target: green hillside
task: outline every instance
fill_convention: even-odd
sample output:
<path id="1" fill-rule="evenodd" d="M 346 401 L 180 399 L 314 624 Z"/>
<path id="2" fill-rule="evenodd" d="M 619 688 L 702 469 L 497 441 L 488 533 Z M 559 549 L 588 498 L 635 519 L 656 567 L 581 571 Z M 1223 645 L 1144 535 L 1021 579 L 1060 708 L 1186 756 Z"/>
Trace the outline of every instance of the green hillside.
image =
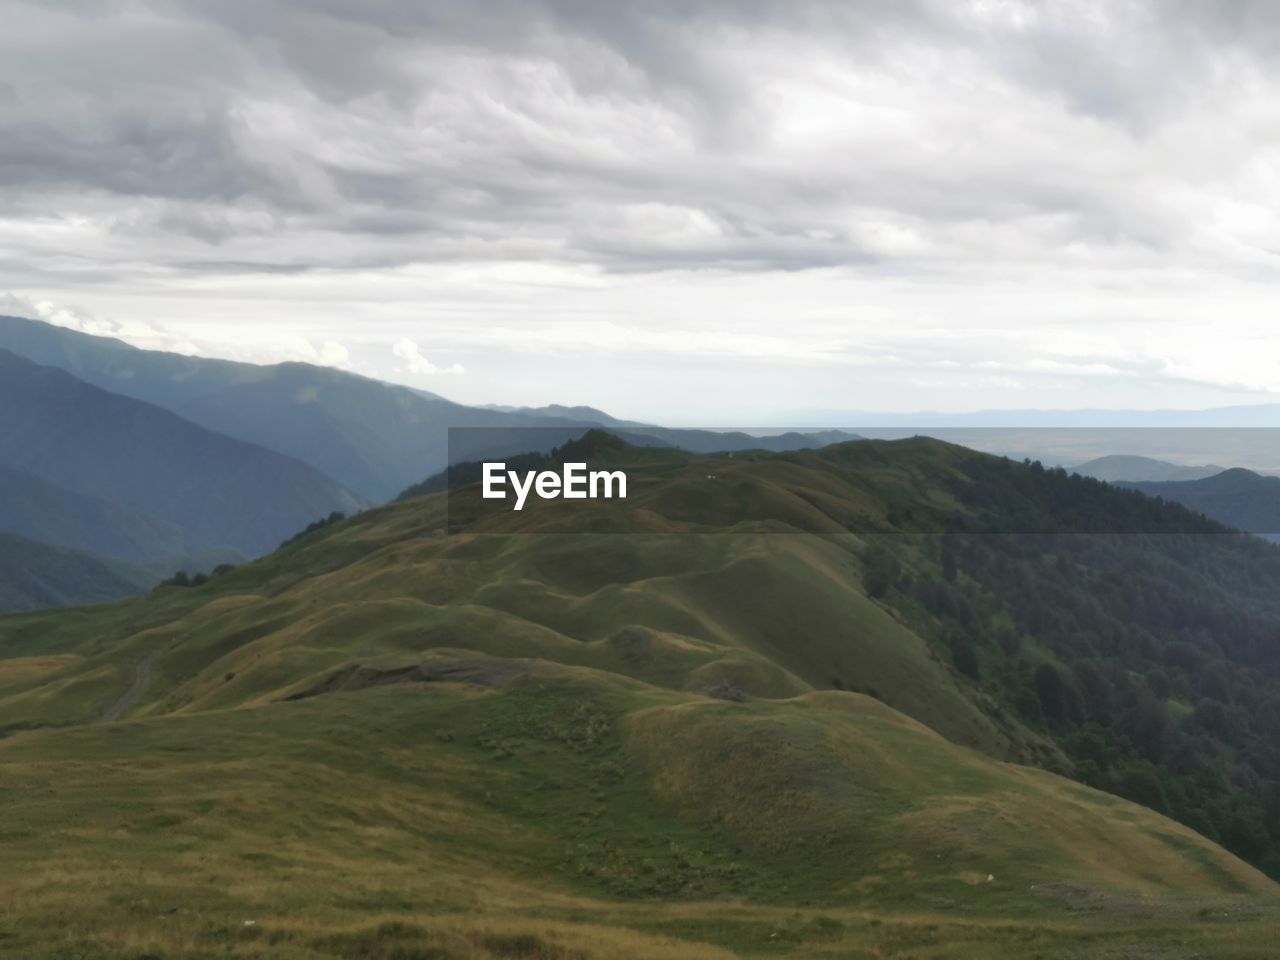
<path id="1" fill-rule="evenodd" d="M 0 614 L 107 601 L 143 593 L 156 579 L 146 571 L 130 565 L 88 553 L 49 545 L 5 532 L 0 532 Z"/>
<path id="2" fill-rule="evenodd" d="M 1275 553 L 1182 511 L 1098 484 L 928 441 L 848 444 L 814 452 L 694 458 L 668 450 L 636 450 L 591 437 L 596 461 L 628 465 L 628 501 L 546 502 L 519 514 L 482 510 L 474 489 L 402 501 L 314 531 L 275 553 L 191 588 L 166 587 L 139 601 L 0 619 L 0 777 L 4 814 L 1 944 L 22 956 L 521 957 L 1270 957 L 1279 913 L 1274 882 L 1181 823 L 1022 761 L 1082 776 L 1075 734 L 1044 686 L 1035 711 L 1018 702 L 1021 672 L 1052 664 L 1066 690 L 1076 688 L 1070 652 L 1051 630 L 1026 623 L 1015 597 L 1056 584 L 1078 597 L 1048 604 L 1074 630 L 1090 595 L 1085 575 L 1138 557 L 1165 576 L 1199 570 L 1205 612 L 1261 596 Z M 1038 539 L 1046 573 L 1005 589 L 998 563 L 969 542 L 1017 527 L 1016 545 L 1071 529 L 1125 529 L 1073 553 Z M 1246 721 L 1234 759 L 1254 765 L 1248 725 L 1275 696 L 1269 665 L 1246 659 L 1249 624 L 1199 665 L 1228 664 Z M 1118 653 L 1094 652 L 1137 685 L 1147 681 Z M 1176 625 L 1149 638 L 1143 657 L 1179 640 Z M 1259 628 L 1274 622 L 1275 600 L 1254 606 Z M 1165 710 L 1187 694 L 1170 673 Z M 1196 731 L 1205 751 L 1226 743 Z"/>

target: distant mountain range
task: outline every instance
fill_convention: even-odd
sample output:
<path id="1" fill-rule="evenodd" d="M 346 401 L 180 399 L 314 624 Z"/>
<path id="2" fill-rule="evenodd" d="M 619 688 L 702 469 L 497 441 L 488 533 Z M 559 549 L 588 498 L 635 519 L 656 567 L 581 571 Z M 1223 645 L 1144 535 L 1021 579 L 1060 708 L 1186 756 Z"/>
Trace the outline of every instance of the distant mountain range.
<path id="1" fill-rule="evenodd" d="M 894 439 L 922 435 L 1018 460 L 1029 459 L 1067 466 L 1116 456 L 1144 458 L 1178 464 L 1243 466 L 1263 473 L 1280 472 L 1280 427 L 1218 427 L 1032 426 L 973 426 L 893 427 L 853 425 L 859 436 L 871 439 Z"/>
<path id="2" fill-rule="evenodd" d="M 1220 522 L 1245 531 L 1274 538 L 1280 535 L 1280 477 L 1264 476 L 1246 469 L 1236 468 L 1222 471 L 1211 477 L 1193 480 L 1161 482 L 1137 482 L 1117 484 L 1168 501 L 1178 503 Z"/>
<path id="3" fill-rule="evenodd" d="M 1072 472 L 1110 482 L 1136 482 L 1200 480 L 1223 472 L 1226 468 L 1215 465 L 1184 466 L 1148 457 L 1125 455 L 1111 455 L 1087 461 L 1072 468 Z"/>
<path id="4" fill-rule="evenodd" d="M 17 612 L 84 603 L 93 603 L 114 600 L 143 592 L 156 580 L 154 574 L 129 565 L 83 552 L 38 542 L 9 533 L 0 532 L 0 612 Z"/>
<path id="5" fill-rule="evenodd" d="M 479 408 L 494 411 L 509 413 L 518 413 L 537 416 L 587 421 L 605 425 L 621 426 L 632 425 L 643 425 L 636 421 L 627 421 L 616 418 L 599 409 L 585 405 L 568 406 L 559 404 L 552 404 L 535 407 L 515 405 L 483 404 Z"/>
<path id="6" fill-rule="evenodd" d="M 32 539 L 134 563 L 146 563 L 171 557 L 177 567 L 190 552 L 185 531 L 179 525 L 159 519 L 144 512 L 94 496 L 72 491 L 40 477 L 0 465 L 0 529 Z"/>
<path id="7" fill-rule="evenodd" d="M 260 555 L 319 518 L 385 502 L 445 469 L 453 461 L 551 450 L 605 424 L 636 445 L 674 446 L 700 453 L 756 448 L 779 451 L 817 447 L 857 437 L 837 430 L 756 437 L 746 433 L 664 428 L 615 418 L 592 407 L 484 408 L 458 404 L 431 393 L 301 362 L 264 366 L 139 349 L 125 343 L 23 318 L 0 317 L 0 531 L 91 556 L 99 562 L 125 561 L 151 573 L 207 569 L 218 563 Z M 84 601 L 104 595 L 96 587 L 79 597 L 66 585 L 47 595 Z M 61 554 L 50 554 L 41 562 L 49 568 Z"/>
<path id="8" fill-rule="evenodd" d="M 0 347 L 42 364 L 57 367 L 94 386 L 162 407 L 207 429 L 293 457 L 328 476 L 370 502 L 382 502 L 445 466 L 448 427 L 529 427 L 549 425 L 545 417 L 467 407 L 431 394 L 304 362 L 265 366 L 138 349 L 124 343 L 22 318 L 0 317 Z"/>
<path id="9" fill-rule="evenodd" d="M 752 449 L 780 452 L 809 449 L 860 438 L 849 430 L 797 430 L 767 434 L 665 427 L 618 418 L 594 407 L 553 404 L 539 407 L 465 406 L 430 393 L 324 367 L 294 362 L 265 366 L 138 349 L 120 341 L 16 317 L 0 317 L 0 530 L 109 563 L 130 563 L 128 582 L 180 568 L 195 570 L 264 553 L 317 519 L 443 486 L 446 466 L 521 454 L 545 454 L 603 426 L 633 446 L 665 446 L 703 454 Z M 1280 482 L 1239 487 L 1146 489 L 1151 484 L 1198 482 L 1224 472 L 1213 463 L 1186 467 L 1160 457 L 1221 456 L 1229 464 L 1280 458 L 1280 430 L 1038 428 L 1044 424 L 1126 421 L 1125 413 L 1012 411 L 970 415 L 877 416 L 878 433 L 912 433 L 909 423 L 939 422 L 929 433 L 978 449 L 1067 463 L 1083 460 L 1073 471 L 1176 500 L 1230 525 L 1262 534 L 1280 529 L 1271 512 Z M 1211 423 L 1264 422 L 1280 405 L 1188 413 L 1167 412 L 1147 418 Z M 49 595 L 76 597 L 66 587 Z"/>
<path id="10" fill-rule="evenodd" d="M 1243 468 L 1226 468 L 1215 465 L 1185 466 L 1141 456 L 1107 456 L 1079 464 L 1070 471 L 1185 506 L 1223 524 L 1271 539 L 1280 538 L 1280 477 L 1268 476 Z"/>
<path id="11" fill-rule="evenodd" d="M 353 512 L 367 503 L 308 465 L 268 449 L 210 431 L 159 407 L 94 387 L 63 371 L 36 364 L 7 351 L 0 351 L 0 465 L 79 495 L 107 501 L 180 529 L 187 555 L 227 547 L 251 556 L 266 552 L 307 523 L 334 510 Z"/>
<path id="12" fill-rule="evenodd" d="M 520 453 L 533 449 L 521 430 L 560 428 L 562 432 L 545 434 L 547 450 L 596 426 L 624 427 L 629 439 L 675 446 L 695 452 L 716 452 L 757 447 L 776 451 L 814 447 L 857 437 L 847 432 L 789 433 L 761 438 L 746 433 L 667 428 L 617 419 L 591 407 L 475 407 L 454 403 L 429 392 L 390 384 L 331 368 L 295 362 L 265 366 L 138 349 L 122 342 L 23 318 L 0 316 L 0 347 L 40 364 L 55 367 L 101 389 L 160 406 L 210 430 L 282 453 L 306 463 L 370 502 L 385 502 L 448 466 L 449 428 L 487 428 L 486 441 L 497 452 Z"/>
<path id="13" fill-rule="evenodd" d="M 1280 402 L 1189 410 L 1078 409 L 1072 410 L 1032 409 L 994 409 L 960 412 L 923 411 L 903 413 L 823 410 L 802 412 L 798 417 L 807 423 L 840 426 L 890 428 L 998 428 L 1002 429 L 1049 428 L 1055 429 L 1096 428 L 1114 429 L 1179 428 L 1237 428 L 1280 427 Z"/>

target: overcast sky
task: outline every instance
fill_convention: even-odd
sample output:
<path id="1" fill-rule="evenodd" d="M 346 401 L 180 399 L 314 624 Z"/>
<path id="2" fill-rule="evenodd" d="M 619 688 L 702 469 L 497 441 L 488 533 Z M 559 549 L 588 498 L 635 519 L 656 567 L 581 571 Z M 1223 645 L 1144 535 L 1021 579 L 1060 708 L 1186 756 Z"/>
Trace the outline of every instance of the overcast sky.
<path id="1" fill-rule="evenodd" d="M 1280 315 L 1280 5 L 1263 0 L 1128 2 L 676 0 L 471 0 L 67 0 L 0 4 L 0 312 L 32 314 L 143 345 L 266 362 L 302 358 L 416 385 L 468 403 L 592 403 L 621 416 L 716 425 L 818 422 L 821 411 L 1066 407 L 1197 407 L 1280 400 Z"/>

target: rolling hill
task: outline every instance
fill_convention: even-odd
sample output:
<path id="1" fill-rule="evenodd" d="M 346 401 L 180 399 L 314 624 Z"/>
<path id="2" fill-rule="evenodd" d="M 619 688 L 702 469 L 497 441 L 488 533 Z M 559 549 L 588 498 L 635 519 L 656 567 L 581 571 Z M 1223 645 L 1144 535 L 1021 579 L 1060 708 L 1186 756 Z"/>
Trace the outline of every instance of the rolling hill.
<path id="1" fill-rule="evenodd" d="M 542 502 L 521 514 L 487 508 L 473 488 L 405 500 L 322 528 L 195 588 L 167 587 L 123 604 L 0 618 L 0 761 L 5 803 L 6 948 L 29 954 L 364 957 L 1099 956 L 1269 957 L 1278 914 L 1274 882 L 1201 834 L 1235 844 L 1238 819 L 1258 846 L 1245 853 L 1270 870 L 1275 825 L 1259 807 L 1277 778 L 1268 727 L 1277 703 L 1278 551 L 1178 508 L 1093 481 L 925 440 L 843 444 L 818 451 L 702 457 L 590 435 L 571 453 L 630 471 L 627 501 Z M 1198 832 L 1149 808 L 1187 818 L 1188 797 L 1205 819 Z M 1143 806 L 1081 783 L 1132 793 Z"/>
<path id="2" fill-rule="evenodd" d="M 181 531 L 187 554 L 228 548 L 250 556 L 266 552 L 313 520 L 334 511 L 353 511 L 363 502 L 316 470 L 272 451 L 211 432 L 158 407 L 93 387 L 58 369 L 40 366 L 0 349 L 0 466 L 61 489 L 59 505 L 68 505 L 65 492 L 77 495 L 79 507 L 87 510 L 86 497 L 151 517 L 152 524 L 135 526 L 134 550 L 148 543 L 158 559 L 172 549 L 174 527 Z M 31 519 L 48 533 L 57 522 L 57 518 Z M 99 535 L 86 527 L 86 538 Z"/>
<path id="3" fill-rule="evenodd" d="M 1244 468 L 1233 468 L 1202 479 L 1146 483 L 1128 483 L 1123 486 L 1182 505 L 1235 528 L 1266 536 L 1280 536 L 1280 477 L 1264 476 Z"/>

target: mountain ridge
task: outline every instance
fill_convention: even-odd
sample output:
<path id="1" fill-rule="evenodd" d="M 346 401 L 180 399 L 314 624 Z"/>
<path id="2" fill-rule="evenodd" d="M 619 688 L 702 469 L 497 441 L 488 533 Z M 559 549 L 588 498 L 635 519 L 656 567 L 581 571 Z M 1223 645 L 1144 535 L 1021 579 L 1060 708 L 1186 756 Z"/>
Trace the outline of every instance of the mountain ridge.
<path id="1" fill-rule="evenodd" d="M 764 437 L 744 433 L 670 428 L 621 420 L 590 407 L 505 408 L 462 405 L 425 390 L 385 382 L 338 369 L 297 362 L 261 365 L 140 349 L 115 339 L 87 334 L 35 320 L 0 316 L 0 346 L 40 364 L 57 367 L 99 388 L 160 406 L 208 429 L 279 452 L 308 464 L 371 502 L 385 502 L 448 466 L 451 430 L 490 431 L 487 443 L 501 455 L 525 452 L 531 436 L 545 434 L 554 446 L 595 425 L 625 428 L 636 442 L 644 435 L 656 442 L 704 452 L 757 447 L 777 450 L 816 446 L 853 436 L 833 431 Z"/>
<path id="2" fill-rule="evenodd" d="M 1244 468 L 1232 468 L 1202 479 L 1158 482 L 1129 482 L 1122 485 L 1187 507 L 1235 528 L 1270 537 L 1280 537 L 1280 477 L 1266 476 Z"/>
<path id="3" fill-rule="evenodd" d="M 277 451 L 308 464 L 372 501 L 384 500 L 444 463 L 446 434 L 441 415 L 447 413 L 453 426 L 547 426 L 545 419 L 469 408 L 429 393 L 330 368 L 298 362 L 262 365 L 139 349 L 116 339 L 90 335 L 37 321 L 0 316 L 0 346 L 42 364 L 58 367 L 97 387 L 163 407 L 210 430 Z"/>
<path id="4" fill-rule="evenodd" d="M 1213 464 L 1199 465 L 1180 465 L 1149 457 L 1130 455 L 1110 455 L 1093 459 L 1070 468 L 1073 472 L 1109 482 L 1154 482 L 1203 479 L 1220 473 L 1228 468 Z"/>
<path id="5" fill-rule="evenodd" d="M 247 554 L 264 553 L 311 520 L 337 510 L 358 510 L 362 501 L 310 467 L 270 450 L 209 431 L 165 409 L 93 387 L 59 369 L 38 365 L 0 348 L 0 464 L 83 496 L 115 503 L 184 530 L 188 553 L 231 547 Z"/>
<path id="6" fill-rule="evenodd" d="M 144 512 L 119 505 L 100 498 L 71 491 L 40 477 L 0 465 L 0 530 L 52 545 L 90 552 L 128 562 L 147 564 L 170 558 L 177 567 L 189 559 L 185 534 L 177 525 L 151 517 Z"/>

